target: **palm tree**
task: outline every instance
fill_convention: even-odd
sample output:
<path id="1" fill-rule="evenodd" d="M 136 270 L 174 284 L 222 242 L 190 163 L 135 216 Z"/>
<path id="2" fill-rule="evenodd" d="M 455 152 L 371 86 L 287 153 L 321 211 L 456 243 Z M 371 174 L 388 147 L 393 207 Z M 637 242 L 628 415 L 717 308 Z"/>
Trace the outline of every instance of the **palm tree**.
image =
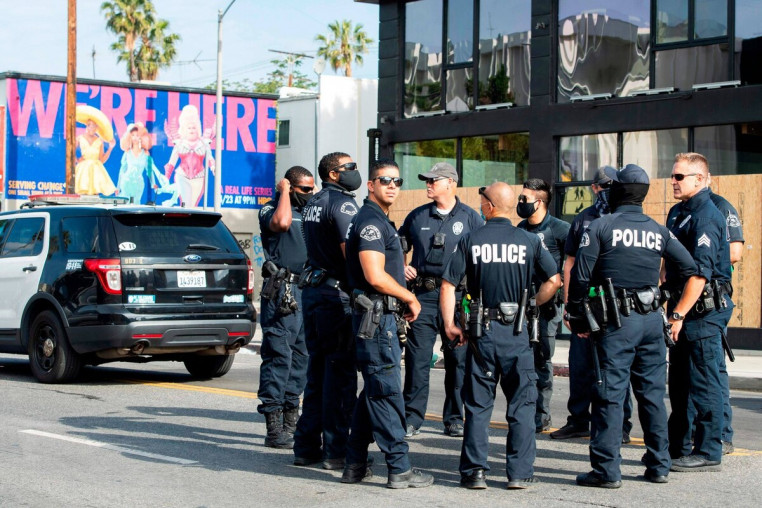
<path id="1" fill-rule="evenodd" d="M 319 35 L 314 39 L 322 44 L 317 52 L 318 56 L 324 57 L 336 72 L 343 67 L 345 76 L 352 77 L 352 63 L 362 65 L 363 61 L 362 55 L 368 52 L 368 45 L 374 42 L 362 29 L 363 25 L 359 23 L 353 27 L 351 20 L 344 20 L 331 22 L 328 26 L 330 33 L 326 35 Z"/>
<path id="2" fill-rule="evenodd" d="M 160 69 L 170 66 L 176 57 L 177 51 L 175 44 L 182 38 L 177 34 L 171 33 L 167 33 L 169 26 L 169 22 L 165 20 L 158 20 L 141 38 L 141 45 L 137 51 L 135 60 L 137 69 L 137 76 L 138 80 L 155 80 Z"/>
<path id="3" fill-rule="evenodd" d="M 114 0 L 102 2 L 100 9 L 105 15 L 107 29 L 118 36 L 118 42 L 111 45 L 112 50 L 119 52 L 118 61 L 128 61 L 128 75 L 131 81 L 137 81 L 137 69 L 135 63 L 135 45 L 141 37 L 155 22 L 153 17 L 155 13 L 154 6 L 150 0 Z"/>

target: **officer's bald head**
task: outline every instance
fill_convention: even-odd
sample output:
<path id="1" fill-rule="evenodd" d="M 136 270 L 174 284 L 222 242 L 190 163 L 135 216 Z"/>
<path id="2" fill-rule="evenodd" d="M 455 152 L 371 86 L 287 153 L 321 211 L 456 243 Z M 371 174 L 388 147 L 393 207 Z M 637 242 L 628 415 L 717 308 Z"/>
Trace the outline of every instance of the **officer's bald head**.
<path id="1" fill-rule="evenodd" d="M 515 206 L 515 194 L 510 186 L 503 182 L 495 182 L 485 188 L 481 194 L 493 205 L 497 215 L 504 216 L 508 216 Z"/>

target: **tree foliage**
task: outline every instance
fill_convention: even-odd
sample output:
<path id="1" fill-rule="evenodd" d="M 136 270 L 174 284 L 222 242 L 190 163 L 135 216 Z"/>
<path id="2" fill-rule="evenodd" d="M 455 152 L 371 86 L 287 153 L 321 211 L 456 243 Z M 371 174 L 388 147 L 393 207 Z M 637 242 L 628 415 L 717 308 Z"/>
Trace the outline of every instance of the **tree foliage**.
<path id="1" fill-rule="evenodd" d="M 236 81 L 223 80 L 222 85 L 223 90 L 228 91 L 235 91 L 257 93 L 277 94 L 282 86 L 288 86 L 289 76 L 291 76 L 292 82 L 291 86 L 301 88 L 313 90 L 317 88 L 317 83 L 312 80 L 298 69 L 303 63 L 303 58 L 298 56 L 290 56 L 284 59 L 274 59 L 270 62 L 276 67 L 265 78 L 257 81 L 253 81 L 248 78 L 242 80 Z M 205 87 L 211 89 L 216 89 L 216 82 Z"/>
<path id="2" fill-rule="evenodd" d="M 344 76 L 352 77 L 352 65 L 356 63 L 362 66 L 364 54 L 368 53 L 368 46 L 374 42 L 363 29 L 363 25 L 359 23 L 353 26 L 351 20 L 344 20 L 340 22 L 336 20 L 328 25 L 329 31 L 327 35 L 317 35 L 315 39 L 321 44 L 317 54 L 325 59 L 337 73 L 340 68 L 344 70 Z"/>
<path id="3" fill-rule="evenodd" d="M 177 56 L 176 43 L 180 41 L 180 36 L 169 32 L 169 21 L 156 18 L 156 12 L 151 0 L 114 0 L 102 2 L 100 9 L 105 15 L 107 29 L 117 35 L 117 41 L 111 45 L 111 49 L 117 53 L 117 62 L 127 62 L 127 71 L 130 81 L 149 80 L 155 79 L 160 69 L 169 67 Z"/>

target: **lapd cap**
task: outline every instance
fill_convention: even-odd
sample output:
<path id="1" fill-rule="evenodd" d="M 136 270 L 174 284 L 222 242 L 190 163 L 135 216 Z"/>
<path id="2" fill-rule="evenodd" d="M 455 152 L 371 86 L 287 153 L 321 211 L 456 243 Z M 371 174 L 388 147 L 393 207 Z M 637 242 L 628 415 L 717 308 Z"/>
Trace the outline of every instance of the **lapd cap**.
<path id="1" fill-rule="evenodd" d="M 605 174 L 615 182 L 626 184 L 643 184 L 647 185 L 650 183 L 647 173 L 640 166 L 633 164 L 627 164 L 625 167 L 618 171 L 616 169 L 609 167 L 605 167 Z"/>
<path id="2" fill-rule="evenodd" d="M 458 182 L 458 177 L 457 172 L 453 166 L 446 162 L 438 162 L 433 166 L 429 172 L 418 175 L 418 179 L 423 181 L 434 178 L 451 178 L 453 181 Z"/>
<path id="3" fill-rule="evenodd" d="M 601 186 L 606 186 L 612 182 L 612 179 L 606 174 L 606 170 L 609 169 L 616 172 L 616 169 L 610 166 L 604 166 L 597 169 L 593 179 L 593 184 Z"/>

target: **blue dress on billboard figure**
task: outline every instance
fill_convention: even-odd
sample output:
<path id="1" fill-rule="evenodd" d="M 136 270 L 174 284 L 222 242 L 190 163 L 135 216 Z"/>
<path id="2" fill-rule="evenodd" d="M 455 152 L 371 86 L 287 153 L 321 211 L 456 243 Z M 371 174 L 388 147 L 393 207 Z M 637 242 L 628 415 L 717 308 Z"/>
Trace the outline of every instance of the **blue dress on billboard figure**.
<path id="1" fill-rule="evenodd" d="M 138 204 L 142 202 L 145 190 L 146 178 L 153 189 L 157 187 L 155 183 L 154 172 L 155 167 L 148 151 L 152 145 L 150 135 L 142 123 L 129 124 L 126 131 L 120 139 L 120 146 L 123 151 L 117 185 L 117 195 L 128 198 L 133 203 Z"/>

